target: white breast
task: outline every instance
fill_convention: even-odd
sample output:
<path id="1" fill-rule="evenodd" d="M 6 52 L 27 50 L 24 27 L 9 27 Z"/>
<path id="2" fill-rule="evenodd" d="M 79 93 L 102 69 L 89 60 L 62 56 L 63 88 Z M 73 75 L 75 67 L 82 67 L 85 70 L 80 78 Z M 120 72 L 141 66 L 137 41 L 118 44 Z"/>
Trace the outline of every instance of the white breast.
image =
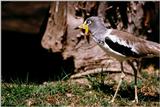
<path id="1" fill-rule="evenodd" d="M 115 36 L 110 34 L 112 31 L 112 29 L 108 29 L 104 37 L 104 35 L 102 36 L 103 35 L 100 36 L 99 34 L 99 37 L 92 36 L 92 37 L 97 44 L 106 52 L 106 54 L 117 59 L 117 60 L 122 61 L 127 59 L 127 57 L 126 57 L 120 53 L 117 52 L 111 49 L 105 42 L 105 37 L 108 36 L 113 36 L 113 40 L 113 41 L 117 41 L 117 38 L 114 37 Z"/>

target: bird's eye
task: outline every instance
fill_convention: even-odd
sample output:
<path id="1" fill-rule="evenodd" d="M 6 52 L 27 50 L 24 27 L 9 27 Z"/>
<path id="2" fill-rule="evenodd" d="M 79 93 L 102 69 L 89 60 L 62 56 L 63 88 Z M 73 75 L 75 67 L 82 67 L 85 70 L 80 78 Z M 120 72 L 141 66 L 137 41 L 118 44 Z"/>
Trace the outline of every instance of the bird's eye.
<path id="1" fill-rule="evenodd" d="M 87 25 L 89 25 L 93 22 L 91 20 L 87 20 L 86 24 L 87 22 Z"/>

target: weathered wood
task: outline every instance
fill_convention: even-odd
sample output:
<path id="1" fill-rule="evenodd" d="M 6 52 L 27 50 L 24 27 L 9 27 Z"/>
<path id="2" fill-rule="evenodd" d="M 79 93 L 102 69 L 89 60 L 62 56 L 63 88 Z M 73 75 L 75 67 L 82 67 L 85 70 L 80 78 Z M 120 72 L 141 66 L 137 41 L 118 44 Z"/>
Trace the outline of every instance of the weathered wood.
<path id="1" fill-rule="evenodd" d="M 64 47 L 66 41 L 67 23 L 67 2 L 62 2 L 56 1 L 51 3 L 50 14 L 51 14 L 48 20 L 48 22 L 46 30 L 44 35 L 42 39 L 42 46 L 47 49 L 52 49 L 53 52 L 63 52 L 61 51 L 65 48 Z"/>
<path id="2" fill-rule="evenodd" d="M 105 68 L 97 68 L 93 70 L 87 70 L 87 71 L 74 74 L 69 78 L 73 78 L 72 79 L 80 78 L 84 77 L 88 75 L 93 75 L 102 73 L 103 74 L 108 73 L 106 74 L 111 74 L 115 73 L 113 74 L 119 73 L 120 75 L 121 71 L 119 69 L 113 68 L 109 69 Z M 124 72 L 124 73 L 133 77 L 134 77 L 134 73 L 126 72 Z M 142 79 L 142 77 L 138 75 L 138 78 Z"/>
<path id="3" fill-rule="evenodd" d="M 80 30 L 75 30 L 74 28 L 80 25 L 86 18 L 90 16 L 97 15 L 107 20 L 106 15 L 109 10 L 113 8 L 112 4 L 116 4 L 115 5 L 115 9 L 119 9 L 117 7 L 121 5 L 119 2 L 114 3 L 114 2 L 109 4 L 109 2 L 52 2 L 51 8 L 50 13 L 51 11 L 51 15 L 49 19 L 46 31 L 42 40 L 42 46 L 48 49 L 50 49 L 54 52 L 61 52 L 65 60 L 66 59 L 70 57 L 74 57 L 75 69 L 75 71 L 83 72 L 90 69 L 95 69 L 101 67 L 106 67 L 110 62 L 110 64 L 109 68 L 115 68 L 113 67 L 119 68 L 119 62 L 111 60 L 113 59 L 109 57 L 108 57 L 104 51 L 96 45 L 96 44 L 91 38 L 89 45 L 85 39 L 84 40 L 83 34 L 80 33 Z M 137 11 L 137 15 L 141 14 L 140 17 L 144 16 L 143 15 L 142 10 L 141 3 L 137 4 L 139 5 L 135 5 L 136 8 L 140 8 L 138 12 Z M 138 24 L 141 23 L 138 19 L 130 19 L 129 23 L 132 22 L 137 24 L 137 27 L 142 27 Z M 133 33 L 136 26 L 132 27 L 132 25 L 128 25 L 128 29 Z M 116 26 L 119 26 L 118 29 L 122 29 L 123 26 L 118 25 Z M 132 70 L 126 65 L 130 72 Z M 135 7 L 132 5 L 130 6 L 132 6 L 131 10 Z M 126 2 L 127 5 L 130 2 Z M 130 17 L 128 18 L 132 17 L 134 16 L 128 16 Z M 117 14 L 116 11 L 115 14 Z M 123 22 L 118 22 L 121 23 Z"/>

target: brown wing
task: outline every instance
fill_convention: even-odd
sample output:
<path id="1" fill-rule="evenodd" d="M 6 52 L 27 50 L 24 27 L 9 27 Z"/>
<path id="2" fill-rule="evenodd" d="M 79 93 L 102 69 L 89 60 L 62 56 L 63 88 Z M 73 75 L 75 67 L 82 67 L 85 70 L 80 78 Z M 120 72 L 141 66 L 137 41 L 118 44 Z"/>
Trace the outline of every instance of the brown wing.
<path id="1" fill-rule="evenodd" d="M 127 44 L 129 46 L 133 46 L 131 47 L 135 49 L 135 52 L 136 50 L 139 54 L 139 55 L 144 57 L 147 56 L 145 57 L 150 56 L 155 56 L 160 57 L 160 44 L 150 41 L 145 40 L 141 38 L 139 38 L 135 36 L 132 34 L 126 32 L 120 31 L 113 29 L 112 33 L 110 34 L 115 35 L 117 35 L 118 38 L 122 40 L 120 41 L 124 41 L 126 45 Z"/>

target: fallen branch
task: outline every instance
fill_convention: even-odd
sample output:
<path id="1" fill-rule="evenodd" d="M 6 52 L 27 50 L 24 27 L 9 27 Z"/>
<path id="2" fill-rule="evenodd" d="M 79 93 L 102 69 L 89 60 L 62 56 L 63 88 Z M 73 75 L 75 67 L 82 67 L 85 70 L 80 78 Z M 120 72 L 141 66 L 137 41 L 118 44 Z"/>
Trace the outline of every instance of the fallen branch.
<path id="1" fill-rule="evenodd" d="M 109 74 L 107 73 L 111 74 L 116 73 L 120 73 L 122 72 L 116 69 L 112 69 L 102 68 L 98 68 L 93 70 L 88 70 L 85 72 L 78 73 L 71 76 L 70 78 L 74 79 L 83 77 L 87 75 L 89 75 L 101 73 L 105 73 Z M 131 76 L 135 76 L 134 75 L 133 73 L 125 72 L 124 73 Z M 139 76 L 137 77 L 142 79 L 142 77 Z"/>

